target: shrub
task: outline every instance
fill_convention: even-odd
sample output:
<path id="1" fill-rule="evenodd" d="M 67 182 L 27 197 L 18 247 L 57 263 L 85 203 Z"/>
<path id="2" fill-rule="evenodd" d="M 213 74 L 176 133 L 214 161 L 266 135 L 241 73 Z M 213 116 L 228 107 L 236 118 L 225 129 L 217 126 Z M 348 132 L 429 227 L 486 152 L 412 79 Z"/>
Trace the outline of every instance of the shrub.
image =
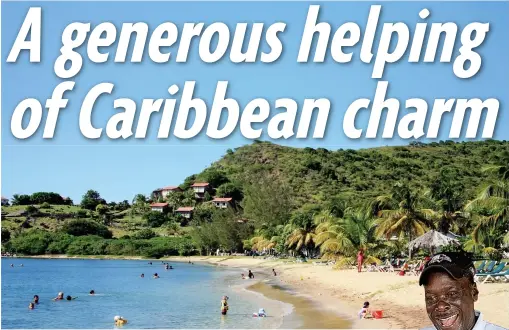
<path id="1" fill-rule="evenodd" d="M 150 239 L 156 236 L 156 233 L 151 229 L 143 229 L 139 231 L 138 231 L 132 235 L 132 238 L 135 239 Z"/>
<path id="2" fill-rule="evenodd" d="M 44 209 L 51 209 L 51 205 L 47 202 L 43 202 L 45 203 L 42 203 L 40 207 Z"/>
<path id="3" fill-rule="evenodd" d="M 70 235 L 76 236 L 95 235 L 105 238 L 112 238 L 112 232 L 105 226 L 96 222 L 88 220 L 80 219 L 72 220 L 65 223 L 63 227 L 62 231 Z"/>

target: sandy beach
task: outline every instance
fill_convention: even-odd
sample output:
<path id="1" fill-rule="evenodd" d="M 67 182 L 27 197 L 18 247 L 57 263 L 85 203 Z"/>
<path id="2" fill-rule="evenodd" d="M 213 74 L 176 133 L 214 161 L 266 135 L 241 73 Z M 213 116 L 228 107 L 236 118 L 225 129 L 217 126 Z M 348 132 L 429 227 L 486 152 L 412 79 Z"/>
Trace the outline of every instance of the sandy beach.
<path id="1" fill-rule="evenodd" d="M 283 301 L 292 304 L 299 313 L 306 328 L 403 329 L 417 329 L 431 324 L 425 311 L 423 288 L 418 286 L 418 276 L 399 276 L 394 273 L 366 272 L 359 273 L 355 270 L 335 270 L 328 266 L 320 266 L 309 263 L 298 263 L 250 257 L 174 257 L 158 259 L 185 262 L 207 263 L 212 265 L 235 268 L 239 268 L 239 279 L 242 272 L 247 273 L 247 269 L 251 269 L 256 277 L 252 285 L 241 285 L 247 289 L 261 293 L 270 299 Z M 509 283 L 479 283 L 478 288 L 480 293 L 475 308 L 483 313 L 485 320 L 509 329 Z M 372 309 L 383 310 L 383 319 L 368 319 L 358 320 L 356 316 L 364 301 L 369 301 Z M 36 256 L 34 258 L 91 259 L 87 256 L 70 257 L 63 255 Z M 91 256 L 95 259 L 145 259 L 140 257 Z M 292 328 L 292 323 L 283 323 L 283 328 Z M 269 289 L 268 285 L 279 287 L 286 290 Z M 272 269 L 276 270 L 278 276 L 272 276 Z"/>
<path id="2" fill-rule="evenodd" d="M 287 288 L 321 305 L 321 307 L 335 312 L 343 318 L 351 322 L 352 328 L 368 328 L 372 329 L 397 328 L 413 329 L 431 325 L 424 308 L 424 289 L 418 285 L 418 276 L 399 276 L 394 273 L 364 272 L 359 274 L 356 270 L 335 270 L 328 266 L 316 266 L 309 263 L 285 263 L 281 261 L 258 258 L 240 257 L 190 257 L 185 258 L 171 258 L 171 260 L 203 262 L 230 267 L 237 267 L 241 269 L 251 269 L 254 273 L 261 272 L 269 273 L 274 268 L 278 275 L 271 278 L 272 282 Z M 475 307 L 483 313 L 485 320 L 509 329 L 509 283 L 480 283 L 478 287 L 480 294 Z M 369 301 L 372 309 L 383 310 L 384 319 L 369 319 L 357 320 L 355 316 L 365 300 Z"/>

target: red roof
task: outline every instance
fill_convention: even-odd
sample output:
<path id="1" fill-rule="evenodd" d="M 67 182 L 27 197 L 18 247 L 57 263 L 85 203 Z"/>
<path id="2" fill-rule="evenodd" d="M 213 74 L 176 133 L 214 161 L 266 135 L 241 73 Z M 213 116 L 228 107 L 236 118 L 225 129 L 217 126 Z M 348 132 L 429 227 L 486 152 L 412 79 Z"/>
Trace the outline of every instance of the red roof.
<path id="1" fill-rule="evenodd" d="M 154 207 L 164 207 L 168 206 L 168 203 L 153 203 L 149 206 Z"/>
<path id="2" fill-rule="evenodd" d="M 195 183 L 190 187 L 205 187 L 209 186 L 209 183 Z"/>
<path id="3" fill-rule="evenodd" d="M 168 186 L 161 189 L 162 190 L 172 190 L 170 191 L 177 190 L 182 190 L 177 186 Z"/>
<path id="4" fill-rule="evenodd" d="M 180 207 L 175 211 L 178 212 L 190 212 L 194 210 L 194 207 Z"/>
<path id="5" fill-rule="evenodd" d="M 162 191 L 162 188 L 158 188 L 153 191 L 154 192 L 158 192 Z"/>
<path id="6" fill-rule="evenodd" d="M 215 198 L 211 201 L 214 202 L 228 202 L 232 201 L 232 198 Z"/>

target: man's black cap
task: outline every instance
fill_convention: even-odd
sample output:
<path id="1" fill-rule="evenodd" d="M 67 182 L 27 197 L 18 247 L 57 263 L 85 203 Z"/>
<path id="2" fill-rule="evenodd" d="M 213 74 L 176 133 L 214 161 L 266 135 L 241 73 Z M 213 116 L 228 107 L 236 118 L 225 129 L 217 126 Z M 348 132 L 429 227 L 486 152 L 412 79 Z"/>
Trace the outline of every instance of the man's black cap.
<path id="1" fill-rule="evenodd" d="M 475 269 L 471 255 L 465 252 L 443 252 L 435 255 L 425 264 L 419 280 L 419 285 L 423 285 L 426 281 L 428 276 L 432 273 L 437 271 L 442 272 L 444 271 L 454 278 L 459 279 L 463 277 L 469 277 L 473 279 L 475 273 Z"/>

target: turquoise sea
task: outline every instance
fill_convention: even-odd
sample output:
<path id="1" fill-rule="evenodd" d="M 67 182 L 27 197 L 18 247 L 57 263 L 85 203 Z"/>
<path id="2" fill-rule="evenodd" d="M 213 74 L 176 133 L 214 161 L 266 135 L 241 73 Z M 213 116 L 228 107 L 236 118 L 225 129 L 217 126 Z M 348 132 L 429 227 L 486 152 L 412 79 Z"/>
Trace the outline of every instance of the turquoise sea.
<path id="1" fill-rule="evenodd" d="M 129 323 L 122 328 L 271 328 L 280 327 L 285 308 L 282 303 L 267 299 L 261 295 L 244 289 L 246 281 L 240 280 L 240 271 L 204 265 L 172 262 L 173 270 L 165 270 L 161 261 L 153 261 L 151 266 L 147 260 L 102 260 L 2 258 L 1 299 L 1 328 L 114 328 L 114 316 L 119 315 L 127 319 Z M 223 295 L 228 295 L 230 307 L 229 314 L 223 317 L 220 313 L 220 300 Z M 252 317 L 252 313 L 261 307 L 265 307 L 270 317 L 265 319 Z M 52 301 L 59 291 L 78 299 L 70 301 Z M 29 310 L 28 305 L 36 293 L 41 300 L 34 310 Z M 160 279 L 152 279 L 153 273 L 159 273 Z M 94 296 L 89 295 L 90 290 L 96 291 Z M 144 272 L 145 278 L 139 277 Z"/>

